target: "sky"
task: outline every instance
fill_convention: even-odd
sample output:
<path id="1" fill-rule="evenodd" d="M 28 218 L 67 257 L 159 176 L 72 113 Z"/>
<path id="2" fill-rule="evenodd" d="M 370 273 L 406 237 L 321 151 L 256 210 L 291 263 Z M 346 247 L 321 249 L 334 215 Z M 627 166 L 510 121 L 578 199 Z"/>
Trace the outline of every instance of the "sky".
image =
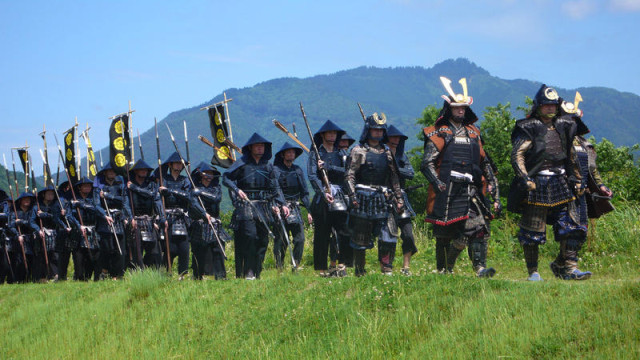
<path id="1" fill-rule="evenodd" d="M 226 89 L 247 87 L 279 77 L 305 77 L 332 73 L 365 65 L 380 67 L 418 66 L 429 67 L 447 59 L 465 57 L 499 78 L 534 80 L 564 88 L 599 86 L 640 94 L 640 71 L 636 61 L 640 56 L 640 0 L 530 0 L 420 1 L 416 0 L 230 1 L 100 1 L 0 1 L 0 150 L 10 162 L 10 148 L 28 144 L 37 169 L 41 169 L 39 134 L 46 123 L 50 162 L 56 167 L 54 132 L 61 140 L 61 133 L 72 126 L 76 117 L 81 127 L 91 126 L 90 136 L 95 149 L 108 146 L 109 116 L 127 111 L 130 100 L 134 109 L 133 126 L 143 131 L 153 126 L 153 118 L 162 119 L 173 111 L 203 104 Z M 425 106 L 435 100 L 425 99 Z"/>

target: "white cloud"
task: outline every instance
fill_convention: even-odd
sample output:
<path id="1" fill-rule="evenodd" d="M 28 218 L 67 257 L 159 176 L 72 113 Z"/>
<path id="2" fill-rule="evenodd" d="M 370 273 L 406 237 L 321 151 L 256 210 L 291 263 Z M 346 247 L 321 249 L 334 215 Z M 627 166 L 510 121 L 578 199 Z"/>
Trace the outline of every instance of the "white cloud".
<path id="1" fill-rule="evenodd" d="M 592 14 L 597 10 L 597 6 L 595 2 L 590 0 L 578 0 L 566 2 L 562 4 L 562 10 L 570 17 L 574 19 L 583 19 L 588 16 Z"/>
<path id="2" fill-rule="evenodd" d="M 610 6 L 613 10 L 620 11 L 640 11 L 640 0 L 610 0 Z"/>

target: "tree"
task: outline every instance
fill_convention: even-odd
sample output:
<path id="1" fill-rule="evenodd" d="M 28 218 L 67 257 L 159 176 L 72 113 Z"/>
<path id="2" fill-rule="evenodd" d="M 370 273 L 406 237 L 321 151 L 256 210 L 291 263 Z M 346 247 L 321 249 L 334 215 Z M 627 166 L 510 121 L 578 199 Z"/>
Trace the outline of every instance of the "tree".
<path id="1" fill-rule="evenodd" d="M 429 183 L 419 169 L 421 164 L 424 151 L 423 146 L 419 146 L 413 148 L 407 152 L 407 155 L 415 172 L 415 177 L 411 180 L 407 181 L 407 187 L 411 186 L 423 184 L 424 186 L 409 193 L 408 196 L 411 204 L 416 213 L 423 213 L 426 209 L 426 203 Z M 416 135 L 420 140 L 424 140 L 422 128 L 434 125 L 440 111 L 435 104 L 427 106 L 423 111 L 421 118 L 416 119 L 416 124 L 420 126 L 420 132 Z"/>
<path id="2" fill-rule="evenodd" d="M 640 145 L 636 144 L 631 147 L 623 146 L 617 147 L 610 141 L 605 138 L 602 139 L 600 143 L 596 143 L 594 137 L 590 137 L 589 141 L 594 144 L 597 155 L 596 163 L 599 171 L 604 182 L 614 193 L 618 197 L 624 200 L 631 201 L 640 201 L 640 166 L 634 162 L 634 152 L 640 151 Z"/>
<path id="3" fill-rule="evenodd" d="M 484 119 L 481 125 L 481 136 L 484 142 L 484 149 L 493 161 L 497 168 L 497 176 L 499 184 L 500 193 L 505 196 L 508 192 L 514 173 L 510 160 L 512 147 L 510 138 L 515 124 L 515 120 L 510 111 L 511 103 L 504 104 L 499 103 L 495 106 L 486 108 L 483 114 Z"/>

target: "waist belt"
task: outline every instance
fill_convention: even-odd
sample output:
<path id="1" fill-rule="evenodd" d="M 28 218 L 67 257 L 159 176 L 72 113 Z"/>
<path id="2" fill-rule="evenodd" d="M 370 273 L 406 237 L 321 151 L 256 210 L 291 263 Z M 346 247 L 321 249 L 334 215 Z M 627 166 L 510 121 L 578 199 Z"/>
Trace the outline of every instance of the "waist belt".
<path id="1" fill-rule="evenodd" d="M 358 190 L 378 191 L 385 193 L 389 191 L 389 188 L 384 186 L 378 185 L 372 185 L 356 184 L 355 188 Z"/>
<path id="2" fill-rule="evenodd" d="M 456 179 L 463 180 L 468 180 L 468 182 L 473 182 L 473 175 L 472 175 L 468 173 L 461 173 L 451 169 L 450 176 Z"/>
<path id="3" fill-rule="evenodd" d="M 243 190 L 247 196 L 250 200 L 268 200 L 271 196 L 271 192 L 267 190 Z"/>
<path id="4" fill-rule="evenodd" d="M 536 175 L 550 176 L 561 175 L 565 174 L 565 169 L 561 168 L 556 168 L 554 169 L 548 169 L 542 170 Z"/>

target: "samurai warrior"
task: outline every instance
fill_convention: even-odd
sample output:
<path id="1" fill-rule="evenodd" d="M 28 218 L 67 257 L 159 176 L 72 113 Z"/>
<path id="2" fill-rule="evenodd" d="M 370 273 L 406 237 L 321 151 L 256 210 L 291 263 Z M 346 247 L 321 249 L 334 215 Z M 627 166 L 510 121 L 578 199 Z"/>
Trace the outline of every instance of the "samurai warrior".
<path id="1" fill-rule="evenodd" d="M 350 199 L 349 224 L 351 231 L 351 246 L 354 250 L 354 264 L 356 276 L 361 276 L 365 274 L 365 250 L 374 247 L 373 236 L 378 237 L 378 258 L 381 270 L 383 274 L 391 275 L 397 240 L 398 230 L 394 213 L 402 213 L 404 209 L 404 200 L 400 185 L 398 169 L 392 152 L 385 144 L 387 140 L 386 115 L 375 113 L 367 117 L 359 142 L 351 151 L 347 159 L 345 178 L 346 186 L 346 192 Z"/>
<path id="2" fill-rule="evenodd" d="M 483 180 L 489 181 L 493 186 L 497 186 L 495 178 L 481 142 L 480 131 L 474 124 L 478 119 L 470 106 L 473 102 L 473 98 L 467 95 L 466 79 L 460 79 L 465 94 L 455 94 L 450 85 L 450 80 L 440 77 L 449 95 L 443 95 L 444 103 L 434 126 L 424 128 L 424 153 L 420 169 L 429 182 L 426 222 L 433 224 L 433 234 L 436 239 L 436 261 L 437 271 L 441 273 L 451 273 L 461 252 L 468 246 L 471 257 L 473 269 L 478 277 L 492 277 L 496 273 L 495 269 L 486 265 L 488 241 L 490 234 L 489 223 L 492 218 L 491 207 L 483 192 Z"/>

